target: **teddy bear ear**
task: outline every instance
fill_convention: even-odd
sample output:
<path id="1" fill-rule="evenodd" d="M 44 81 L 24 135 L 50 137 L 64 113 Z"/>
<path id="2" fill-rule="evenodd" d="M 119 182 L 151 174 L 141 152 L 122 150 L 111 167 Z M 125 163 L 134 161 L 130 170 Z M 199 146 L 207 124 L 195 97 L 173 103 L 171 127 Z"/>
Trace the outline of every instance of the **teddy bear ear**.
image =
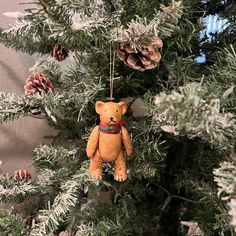
<path id="1" fill-rule="evenodd" d="M 122 114 L 123 116 L 126 112 L 128 107 L 127 104 L 128 103 L 123 102 L 119 102 L 118 104 L 121 108 Z"/>
<path id="2" fill-rule="evenodd" d="M 100 114 L 102 106 L 104 105 L 104 102 L 100 101 L 97 101 L 95 107 L 96 113 Z"/>

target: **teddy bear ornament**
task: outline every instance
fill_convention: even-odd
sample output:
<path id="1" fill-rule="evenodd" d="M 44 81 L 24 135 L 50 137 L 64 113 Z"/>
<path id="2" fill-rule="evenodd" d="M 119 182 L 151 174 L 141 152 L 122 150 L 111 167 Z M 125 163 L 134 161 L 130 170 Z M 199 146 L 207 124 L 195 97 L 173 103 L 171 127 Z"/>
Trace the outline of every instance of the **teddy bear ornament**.
<path id="1" fill-rule="evenodd" d="M 127 109 L 127 104 L 124 102 L 114 103 L 116 102 L 104 102 L 98 101 L 95 108 L 97 113 L 100 115 L 100 119 L 101 123 L 94 128 L 91 133 L 88 141 L 86 151 L 87 155 L 90 159 L 89 173 L 91 177 L 97 180 L 102 180 L 102 161 L 110 162 L 114 162 L 114 179 L 117 181 L 125 181 L 127 177 L 126 163 L 123 151 L 123 145 L 127 156 L 131 156 L 133 151 L 133 147 L 130 136 L 127 130 L 124 126 L 127 122 L 122 119 L 122 116 L 126 113 Z"/>

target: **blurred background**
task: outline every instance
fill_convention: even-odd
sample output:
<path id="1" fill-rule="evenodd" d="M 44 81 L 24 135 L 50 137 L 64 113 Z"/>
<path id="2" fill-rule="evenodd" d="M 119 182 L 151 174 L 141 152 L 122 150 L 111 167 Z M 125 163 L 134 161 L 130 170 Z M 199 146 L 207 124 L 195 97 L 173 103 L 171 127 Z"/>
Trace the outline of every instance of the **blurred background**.
<path id="1" fill-rule="evenodd" d="M 44 120 L 35 119 L 30 117 L 24 117 L 15 121 L 0 125 L 0 161 L 2 161 L 1 169 L 5 173 L 12 175 L 15 170 L 22 169 L 26 169 L 32 172 L 31 161 L 31 156 L 33 149 L 39 145 L 39 144 L 47 142 L 43 137 L 51 132 L 49 128 Z M 25 93 L 23 87 L 27 77 L 29 68 L 33 66 L 36 57 L 32 57 L 25 54 L 19 53 L 9 49 L 0 44 L 0 91 L 15 93 L 20 96 Z M 3 28 L 17 19 L 11 16 L 15 16 L 17 11 L 23 13 L 24 5 L 19 5 L 20 1 L 14 0 L 0 0 L 0 26 Z"/>

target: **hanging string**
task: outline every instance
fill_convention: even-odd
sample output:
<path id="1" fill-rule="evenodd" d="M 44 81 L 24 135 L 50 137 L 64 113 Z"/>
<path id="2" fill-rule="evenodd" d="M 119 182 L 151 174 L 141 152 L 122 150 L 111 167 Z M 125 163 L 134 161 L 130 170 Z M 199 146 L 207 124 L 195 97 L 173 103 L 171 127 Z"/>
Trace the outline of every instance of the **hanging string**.
<path id="1" fill-rule="evenodd" d="M 112 43 L 110 45 L 110 95 L 109 100 L 114 100 L 113 96 L 114 86 L 114 79 L 115 63 L 115 52 L 113 52 Z"/>

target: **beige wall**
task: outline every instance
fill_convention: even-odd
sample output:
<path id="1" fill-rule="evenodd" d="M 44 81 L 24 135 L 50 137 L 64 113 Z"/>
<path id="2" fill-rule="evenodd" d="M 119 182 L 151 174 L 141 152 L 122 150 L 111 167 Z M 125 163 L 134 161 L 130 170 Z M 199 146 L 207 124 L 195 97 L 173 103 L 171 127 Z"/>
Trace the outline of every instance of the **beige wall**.
<path id="1" fill-rule="evenodd" d="M 31 161 L 31 153 L 33 149 L 46 140 L 43 140 L 43 136 L 49 134 L 49 129 L 44 120 L 40 120 L 29 117 L 25 117 L 15 121 L 4 124 L 0 124 L 0 159 L 3 163 L 1 168 L 3 172 L 11 174 L 17 169 L 28 169 L 32 172 Z M 18 95 L 24 95 L 23 85 L 28 74 L 28 69 L 34 64 L 35 58 L 25 54 L 19 53 L 7 48 L 0 44 L 0 91 L 15 93 Z M 16 19 L 7 17 L 2 14 L 5 12 L 14 12 L 19 11 L 23 12 L 23 6 L 17 3 L 24 1 L 16 0 L 0 0 L 0 26 L 4 27 L 8 24 L 15 21 Z"/>

